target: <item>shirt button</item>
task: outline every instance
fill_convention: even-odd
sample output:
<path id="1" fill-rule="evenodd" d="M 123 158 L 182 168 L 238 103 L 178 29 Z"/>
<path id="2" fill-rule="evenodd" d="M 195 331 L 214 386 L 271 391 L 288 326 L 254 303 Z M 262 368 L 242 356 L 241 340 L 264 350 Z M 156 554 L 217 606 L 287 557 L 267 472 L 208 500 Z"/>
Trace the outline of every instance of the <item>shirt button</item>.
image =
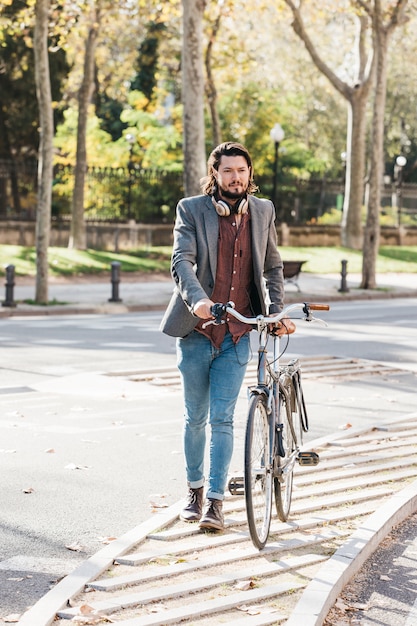
<path id="1" fill-rule="evenodd" d="M 231 287 L 232 292 L 234 289 L 234 287 Z"/>

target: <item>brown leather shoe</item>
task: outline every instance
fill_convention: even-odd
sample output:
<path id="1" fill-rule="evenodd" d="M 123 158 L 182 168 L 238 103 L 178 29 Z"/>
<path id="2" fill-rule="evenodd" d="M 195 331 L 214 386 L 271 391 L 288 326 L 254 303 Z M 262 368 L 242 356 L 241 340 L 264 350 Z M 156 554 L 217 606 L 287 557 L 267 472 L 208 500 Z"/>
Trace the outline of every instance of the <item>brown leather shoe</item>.
<path id="1" fill-rule="evenodd" d="M 214 499 L 207 499 L 206 509 L 204 515 L 199 524 L 199 529 L 207 529 L 214 530 L 223 531 L 225 527 L 224 524 L 224 518 L 222 510 L 222 500 Z"/>
<path id="2" fill-rule="evenodd" d="M 196 489 L 189 487 L 189 491 L 187 495 L 187 501 L 186 505 L 180 514 L 180 518 L 182 521 L 191 522 L 200 521 L 202 514 L 203 502 L 203 498 L 204 486 Z"/>

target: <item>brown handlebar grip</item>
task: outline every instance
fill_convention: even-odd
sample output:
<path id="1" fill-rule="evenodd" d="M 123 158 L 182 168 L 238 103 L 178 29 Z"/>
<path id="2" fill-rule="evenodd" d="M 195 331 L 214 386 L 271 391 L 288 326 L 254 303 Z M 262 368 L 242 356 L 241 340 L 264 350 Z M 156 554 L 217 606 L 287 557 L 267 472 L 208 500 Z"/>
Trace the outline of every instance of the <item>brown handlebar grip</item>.
<path id="1" fill-rule="evenodd" d="M 330 310 L 330 306 L 328 304 L 316 303 L 306 303 L 306 304 L 310 310 L 326 311 Z"/>

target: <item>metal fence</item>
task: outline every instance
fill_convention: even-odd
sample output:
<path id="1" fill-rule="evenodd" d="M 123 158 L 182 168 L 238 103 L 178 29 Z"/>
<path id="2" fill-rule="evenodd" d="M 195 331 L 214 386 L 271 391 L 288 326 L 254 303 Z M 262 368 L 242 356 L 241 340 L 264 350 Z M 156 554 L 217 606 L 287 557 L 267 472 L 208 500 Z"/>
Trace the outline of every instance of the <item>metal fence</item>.
<path id="1" fill-rule="evenodd" d="M 157 223 L 172 222 L 177 202 L 184 194 L 182 172 L 173 172 L 133 168 L 107 168 L 89 167 L 86 173 L 85 198 L 85 217 L 87 221 L 126 222 L 131 219 L 144 223 Z M 279 219 L 290 224 L 313 223 L 327 213 L 332 212 L 342 213 L 344 185 L 343 180 L 329 180 L 325 177 L 318 180 L 304 180 L 286 177 L 280 171 L 275 202 Z M 0 220 L 36 220 L 37 164 L 35 159 L 17 162 L 0 160 Z M 401 222 L 417 226 L 417 184 L 402 184 L 400 188 L 393 183 L 382 187 L 381 214 L 391 226 Z M 66 221 L 71 219 L 71 202 L 74 179 L 73 167 L 55 166 L 54 171 L 52 195 L 52 219 Z M 256 177 L 260 197 L 271 197 L 273 187 L 271 175 Z"/>

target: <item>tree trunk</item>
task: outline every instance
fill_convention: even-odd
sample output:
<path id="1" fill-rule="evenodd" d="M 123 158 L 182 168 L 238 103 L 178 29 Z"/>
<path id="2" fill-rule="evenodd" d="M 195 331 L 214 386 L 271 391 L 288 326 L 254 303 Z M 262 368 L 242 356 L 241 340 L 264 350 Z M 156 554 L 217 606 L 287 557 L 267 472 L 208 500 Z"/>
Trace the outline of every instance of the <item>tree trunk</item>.
<path id="1" fill-rule="evenodd" d="M 219 32 L 221 19 L 221 14 L 220 12 L 216 19 L 211 32 L 207 46 L 205 58 L 205 63 L 207 80 L 205 90 L 210 112 L 212 124 L 212 128 L 213 148 L 221 143 L 221 133 L 220 120 L 217 105 L 217 92 L 211 66 L 213 45 Z"/>
<path id="2" fill-rule="evenodd" d="M 366 132 L 366 109 L 368 97 L 367 91 L 357 90 L 348 101 L 348 115 L 346 157 L 346 167 L 345 190 L 341 233 L 342 245 L 348 248 L 359 250 L 363 245 L 362 220 L 362 208 L 364 200 L 365 158 Z"/>
<path id="3" fill-rule="evenodd" d="M 35 10 L 34 50 L 36 91 L 39 108 L 40 130 L 40 138 L 38 162 L 38 190 L 36 228 L 36 286 L 35 301 L 39 304 L 46 304 L 48 300 L 48 254 L 50 230 L 53 169 L 53 135 L 54 131 L 48 48 L 48 16 L 50 0 L 37 0 Z"/>
<path id="4" fill-rule="evenodd" d="M 379 248 L 380 226 L 379 218 L 381 194 L 381 185 L 383 180 L 384 164 L 384 117 L 386 93 L 387 47 L 387 34 L 382 27 L 376 36 L 378 40 L 376 88 L 374 98 L 372 125 L 372 139 L 371 162 L 369 181 L 369 194 L 366 225 L 365 229 L 363 247 L 362 279 L 361 288 L 373 290 L 376 286 L 376 261 Z"/>
<path id="5" fill-rule="evenodd" d="M 94 76 L 96 43 L 99 29 L 100 11 L 96 4 L 96 0 L 92 0 L 90 19 L 90 24 L 86 41 L 83 78 L 78 97 L 78 115 L 77 138 L 76 160 L 74 176 L 74 186 L 72 202 L 72 217 L 70 237 L 68 247 L 83 250 L 87 248 L 86 233 L 86 228 L 84 216 L 84 204 L 85 178 L 87 170 L 87 154 L 86 143 L 88 115 L 88 111 L 95 88 Z"/>
<path id="6" fill-rule="evenodd" d="M 367 211 L 367 218 L 364 236 L 363 249 L 362 275 L 361 288 L 366 289 L 376 289 L 376 262 L 379 250 L 380 228 L 379 216 L 380 212 L 381 190 L 384 172 L 384 120 L 387 84 L 387 70 L 389 38 L 393 30 L 398 26 L 404 24 L 407 19 L 405 12 L 408 0 L 398 0 L 392 10 L 388 23 L 384 24 L 384 11 L 380 0 L 374 0 L 374 4 L 372 16 L 373 38 L 373 43 L 376 56 L 376 82 L 373 107 L 371 161 L 369 181 L 369 191 Z"/>
<path id="7" fill-rule="evenodd" d="M 186 196 L 200 194 L 200 179 L 206 174 L 205 138 L 204 127 L 204 83 L 202 41 L 202 21 L 206 0 L 182 0 L 183 8 L 183 35 L 182 58 L 182 90 L 184 138 L 184 187 Z"/>

